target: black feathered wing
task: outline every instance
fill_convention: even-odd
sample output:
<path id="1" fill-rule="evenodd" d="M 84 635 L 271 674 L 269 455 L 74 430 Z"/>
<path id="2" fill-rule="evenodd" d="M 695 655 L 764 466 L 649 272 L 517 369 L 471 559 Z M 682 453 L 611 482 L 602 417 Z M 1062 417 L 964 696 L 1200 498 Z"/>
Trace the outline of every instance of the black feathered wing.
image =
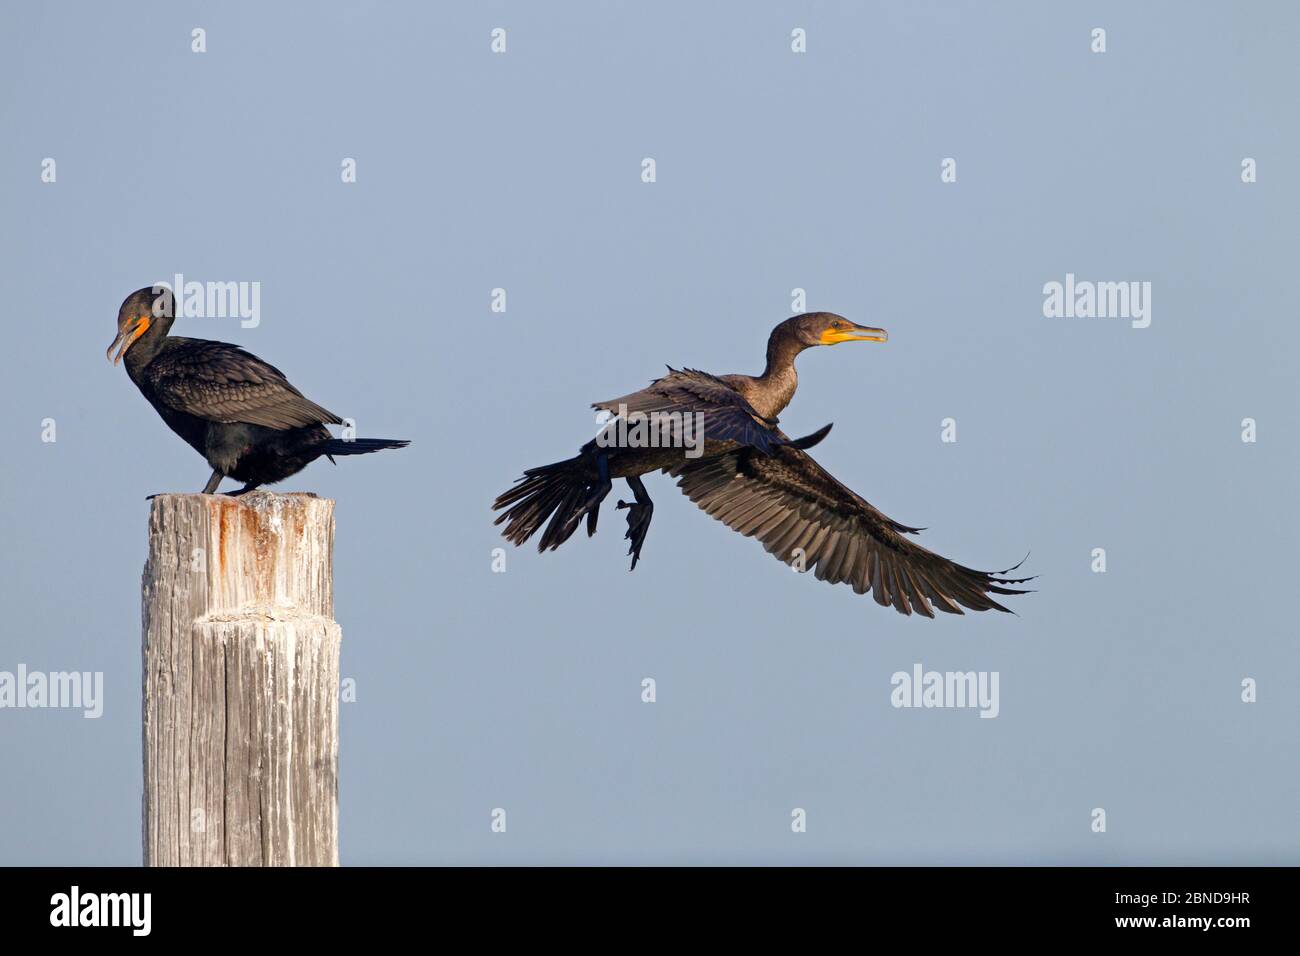
<path id="1" fill-rule="evenodd" d="M 616 416 L 630 413 L 685 414 L 699 414 L 703 416 L 704 438 L 710 441 L 732 441 L 759 449 L 765 454 L 785 440 L 777 428 L 774 420 L 764 419 L 735 388 L 717 376 L 691 369 L 676 370 L 670 367 L 668 376 L 653 381 L 647 388 L 611 400 L 593 403 L 593 408 L 608 410 Z"/>
<path id="2" fill-rule="evenodd" d="M 871 592 L 879 605 L 891 605 L 901 613 L 934 617 L 934 609 L 961 615 L 963 606 L 975 610 L 1009 610 L 988 596 L 1027 593 L 1004 586 L 1029 579 L 1011 579 L 961 566 L 902 536 L 919 530 L 895 522 L 834 478 L 800 448 L 787 444 L 775 447 L 769 456 L 742 449 L 709 459 L 684 463 L 669 470 L 689 499 L 739 533 L 757 538 L 768 552 L 789 565 L 799 561 L 819 579 L 852 585 L 857 594 Z"/>
<path id="3" fill-rule="evenodd" d="M 325 424 L 342 424 L 341 418 L 303 396 L 277 368 L 233 344 L 213 341 L 177 338 L 169 341 L 169 347 L 148 365 L 145 372 L 154 395 L 166 405 L 178 411 L 210 421 L 226 423 L 241 422 L 277 429 L 285 429 Z"/>

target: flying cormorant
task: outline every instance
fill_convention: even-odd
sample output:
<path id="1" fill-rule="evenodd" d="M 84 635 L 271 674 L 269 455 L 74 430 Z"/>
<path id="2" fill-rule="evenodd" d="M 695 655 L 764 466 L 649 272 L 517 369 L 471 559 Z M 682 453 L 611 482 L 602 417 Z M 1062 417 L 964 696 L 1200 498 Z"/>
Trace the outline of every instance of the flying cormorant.
<path id="1" fill-rule="evenodd" d="M 756 537 L 778 560 L 813 572 L 818 579 L 845 583 L 904 614 L 964 613 L 961 609 L 1009 611 L 991 596 L 1028 593 L 1008 586 L 1031 580 L 1004 577 L 1013 570 L 986 572 L 967 568 L 926 549 L 904 536 L 922 531 L 893 521 L 824 470 L 806 451 L 829 433 L 830 424 L 803 439 L 791 440 L 777 427 L 779 415 L 796 391 L 795 357 L 807 347 L 853 341 L 887 342 L 885 330 L 860 326 L 829 312 L 798 314 L 776 326 L 768 340 L 766 369 L 760 376 L 711 374 L 690 369 L 674 370 L 641 391 L 592 405 L 617 417 L 571 459 L 531 469 L 492 504 L 505 537 L 519 546 L 545 525 L 538 551 L 556 548 L 572 535 L 585 515 L 588 535 L 595 533 L 599 508 L 615 477 L 626 479 L 635 501 L 618 501 L 618 509 L 628 508 L 626 536 L 635 569 L 654 509 L 640 476 L 659 469 L 678 479 L 678 486 L 698 506 L 743 535 Z M 690 434 L 692 421 L 703 424 L 703 446 Z"/>
<path id="2" fill-rule="evenodd" d="M 294 475 L 320 456 L 358 455 L 408 445 L 404 439 L 335 439 L 323 425 L 344 423 L 340 417 L 304 397 L 286 378 L 281 371 L 234 344 L 167 335 L 174 320 L 173 295 L 169 290 L 152 287 L 133 292 L 122 304 L 117 318 L 118 333 L 106 354 L 116 364 L 124 359 L 128 375 L 170 428 L 207 459 L 213 473 L 201 493 L 214 494 L 224 476 L 243 481 L 245 486 L 229 494 L 238 495 Z"/>

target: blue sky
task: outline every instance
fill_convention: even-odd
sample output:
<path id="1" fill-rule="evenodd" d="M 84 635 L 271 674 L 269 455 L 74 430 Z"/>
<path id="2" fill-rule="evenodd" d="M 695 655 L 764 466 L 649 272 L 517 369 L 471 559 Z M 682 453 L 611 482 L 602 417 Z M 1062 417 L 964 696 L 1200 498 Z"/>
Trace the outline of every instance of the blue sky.
<path id="1" fill-rule="evenodd" d="M 359 434 L 412 439 L 405 451 L 315 465 L 283 486 L 337 499 L 336 616 L 358 701 L 341 705 L 342 862 L 1297 863 L 1294 584 L 1297 334 L 1294 293 L 1296 9 L 1292 4 L 430 4 L 76 3 L 6 7 L 0 38 L 0 239 L 8 310 L 0 564 L 5 594 L 0 667 L 104 672 L 105 713 L 0 710 L 0 863 L 136 863 L 140 858 L 139 593 L 149 493 L 199 490 L 209 471 L 103 357 L 124 295 L 168 276 L 261 282 L 261 321 L 182 319 L 175 333 L 237 342 L 281 368 L 306 395 L 358 423 Z M 819 349 L 800 358 L 801 389 L 781 421 L 792 435 L 836 423 L 814 456 L 837 477 L 955 561 L 993 569 L 1028 558 L 1038 588 L 1009 615 L 907 620 L 843 589 L 798 576 L 697 510 L 661 476 L 647 481 L 657 508 L 640 566 L 628 574 L 620 512 L 551 555 L 511 549 L 505 574 L 492 574 L 491 500 L 526 467 L 568 456 L 596 430 L 589 402 L 637 389 L 669 365 L 758 373 L 769 329 L 791 313 L 794 288 L 808 303 L 890 331 L 889 344 Z M 1000 714 L 892 708 L 890 676 L 913 667 L 999 672 Z M 1087 280 L 1151 282 L 1152 323 L 1043 316 L 1043 286 L 1070 273 Z M 508 833 L 490 832 L 492 808 L 509 810 Z M 507 53 L 489 51 L 492 28 L 507 29 Z M 790 832 L 793 807 L 807 809 L 807 833 Z M 1106 53 L 1089 51 L 1092 28 L 1107 29 Z M 1258 182 L 1241 182 L 1242 158 L 1257 159 Z M 207 53 L 190 52 L 192 28 L 206 29 Z M 1245 677 L 1258 680 L 1258 703 L 1240 701 Z M 507 289 L 507 312 L 489 311 L 493 288 Z M 40 182 L 43 158 L 57 160 L 57 183 Z M 793 28 L 807 30 L 807 53 L 790 51 Z M 357 160 L 357 183 L 339 181 L 346 157 Z M 1095 807 L 1107 809 L 1107 833 L 1090 830 Z M 640 181 L 643 158 L 656 159 L 657 182 Z M 1106 548 L 1107 572 L 1092 573 L 1093 548 Z M 1257 420 L 1258 441 L 1240 441 L 1245 417 Z M 643 678 L 656 679 L 656 703 L 641 702 Z"/>

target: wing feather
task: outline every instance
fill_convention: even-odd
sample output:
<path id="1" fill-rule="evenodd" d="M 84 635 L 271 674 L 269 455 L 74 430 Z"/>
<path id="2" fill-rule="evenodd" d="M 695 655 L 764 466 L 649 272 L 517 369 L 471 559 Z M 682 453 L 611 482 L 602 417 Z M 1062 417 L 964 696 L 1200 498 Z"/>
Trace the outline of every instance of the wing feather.
<path id="1" fill-rule="evenodd" d="M 670 369 L 668 375 L 654 381 L 646 388 L 614 399 L 593 403 L 593 408 L 607 410 L 616 416 L 633 414 L 686 415 L 701 414 L 705 439 L 713 441 L 733 441 L 745 446 L 753 447 L 768 455 L 776 445 L 787 441 L 776 427 L 776 421 L 763 418 L 733 386 L 717 376 L 693 369 Z"/>
<path id="2" fill-rule="evenodd" d="M 164 404 L 177 411 L 210 421 L 227 423 L 242 422 L 277 429 L 285 429 L 324 424 L 342 424 L 342 418 L 303 396 L 278 369 L 239 347 L 228 343 L 175 337 L 169 341 L 169 347 L 148 365 L 145 373 L 154 395 Z"/>
<path id="3" fill-rule="evenodd" d="M 1008 572 L 984 572 L 962 566 L 921 546 L 904 535 L 920 530 L 893 521 L 830 475 L 801 448 L 788 442 L 773 445 L 765 455 L 756 447 L 743 447 L 712 458 L 689 461 L 666 469 L 692 501 L 739 533 L 757 538 L 767 551 L 789 565 L 802 556 L 804 568 L 823 581 L 850 584 L 857 593 L 871 593 L 876 602 L 906 615 L 916 613 L 933 619 L 936 610 L 961 615 L 963 607 L 974 610 L 1009 610 L 989 595 L 1016 595 L 1028 592 L 1015 586 L 1031 579 L 1004 577 Z"/>

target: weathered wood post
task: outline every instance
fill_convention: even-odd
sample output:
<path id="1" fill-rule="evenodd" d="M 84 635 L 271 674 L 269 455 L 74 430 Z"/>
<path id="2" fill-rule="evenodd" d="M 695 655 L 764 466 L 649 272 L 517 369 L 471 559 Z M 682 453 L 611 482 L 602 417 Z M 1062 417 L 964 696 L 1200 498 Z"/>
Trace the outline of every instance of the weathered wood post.
<path id="1" fill-rule="evenodd" d="M 149 526 L 149 553 L 143 576 L 143 651 L 144 861 L 146 865 L 337 865 L 337 761 L 340 627 L 332 620 L 333 501 L 302 494 L 285 495 L 256 491 L 237 498 L 195 494 L 158 496 L 153 500 Z"/>

